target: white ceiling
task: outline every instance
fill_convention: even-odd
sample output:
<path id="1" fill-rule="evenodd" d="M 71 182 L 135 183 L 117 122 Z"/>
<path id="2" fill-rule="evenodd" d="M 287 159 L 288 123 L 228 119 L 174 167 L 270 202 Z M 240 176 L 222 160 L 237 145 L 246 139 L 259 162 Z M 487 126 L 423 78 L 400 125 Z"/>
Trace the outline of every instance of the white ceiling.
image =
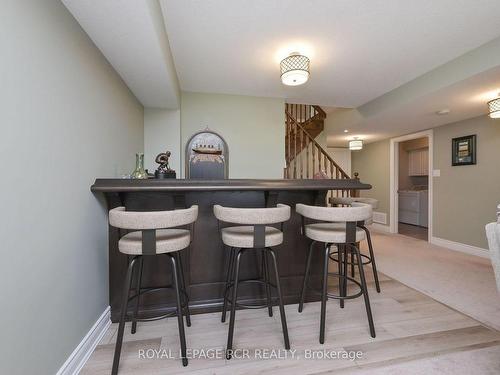
<path id="1" fill-rule="evenodd" d="M 177 108 L 179 104 L 179 89 L 177 75 L 174 68 L 164 27 L 161 10 L 157 1 L 114 0 L 62 0 L 62 1 L 142 104 L 148 107 Z"/>
<path id="2" fill-rule="evenodd" d="M 328 117 L 343 119 L 327 129 L 328 144 L 345 146 L 347 138 L 358 135 L 368 142 L 436 126 L 486 113 L 485 93 L 500 89 L 500 70 L 491 68 L 500 65 L 500 38 L 494 50 L 484 43 L 499 37 L 498 0 L 251 0 L 62 0 L 66 6 L 132 91 L 145 107 L 179 108 L 179 89 L 186 91 L 279 97 L 291 102 L 320 104 L 328 111 Z M 297 87 L 284 87 L 279 79 L 279 60 L 294 50 L 308 55 L 311 60 L 311 78 L 307 84 Z M 433 89 L 419 83 L 430 72 L 445 71 L 444 66 L 447 70 L 447 84 Z M 381 102 L 385 103 L 385 109 L 377 114 L 354 116 L 355 121 L 344 121 L 351 111 L 360 114 L 366 106 Z M 394 97 L 409 84 L 420 93 L 406 103 L 397 103 Z M 464 52 L 481 50 L 483 55 L 470 62 Z M 435 116 L 434 111 L 450 107 L 451 113 L 446 116 Z M 350 133 L 342 133 L 347 126 Z M 475 66 L 475 70 L 463 66 Z M 384 99 L 392 94 L 392 100 Z"/>
<path id="3" fill-rule="evenodd" d="M 494 38 L 500 34 L 498 19 L 498 0 L 424 0 L 412 1 L 390 0 L 252 0 L 213 0 L 209 1 L 181 0 L 160 0 L 164 10 L 165 24 L 182 90 L 189 91 L 280 97 L 301 102 L 340 107 L 357 107 Z M 279 77 L 279 59 L 296 50 L 306 54 L 311 58 L 311 79 L 305 86 L 289 88 L 282 86 Z"/>
<path id="4" fill-rule="evenodd" d="M 340 124 L 328 130 L 327 142 L 330 147 L 341 147 L 346 145 L 349 140 L 356 136 L 368 143 L 387 138 L 415 132 L 478 116 L 488 113 L 487 101 L 497 97 L 500 92 L 500 66 L 499 66 L 424 96 L 400 106 L 393 107 L 377 115 L 361 119 L 348 126 Z M 442 109 L 449 109 L 450 113 L 446 115 L 437 115 L 436 112 Z M 350 133 L 343 133 L 346 126 Z"/>

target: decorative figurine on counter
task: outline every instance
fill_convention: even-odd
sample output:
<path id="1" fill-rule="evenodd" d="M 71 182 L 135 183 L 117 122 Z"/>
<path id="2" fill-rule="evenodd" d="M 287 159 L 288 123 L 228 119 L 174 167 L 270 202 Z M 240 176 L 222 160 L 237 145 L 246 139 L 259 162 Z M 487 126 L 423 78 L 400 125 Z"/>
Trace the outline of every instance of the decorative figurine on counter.
<path id="1" fill-rule="evenodd" d="M 159 179 L 170 178 L 176 178 L 176 174 L 175 170 L 172 170 L 169 165 L 169 157 L 171 156 L 171 152 L 169 151 L 164 152 L 166 153 L 161 153 L 156 156 L 155 161 L 155 162 L 159 164 L 159 166 L 155 172 L 155 178 Z"/>

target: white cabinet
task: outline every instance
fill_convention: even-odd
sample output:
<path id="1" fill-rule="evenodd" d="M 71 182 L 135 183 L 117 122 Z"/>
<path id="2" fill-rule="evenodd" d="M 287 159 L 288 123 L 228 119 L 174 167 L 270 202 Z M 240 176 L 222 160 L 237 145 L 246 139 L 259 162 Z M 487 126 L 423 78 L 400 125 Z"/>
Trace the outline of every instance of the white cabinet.
<path id="1" fill-rule="evenodd" d="M 409 176 L 428 176 L 428 152 L 429 154 L 428 147 L 424 149 L 420 149 L 412 150 L 408 152 L 409 159 L 409 165 L 408 172 Z"/>
<path id="2" fill-rule="evenodd" d="M 428 226 L 428 190 L 423 190 L 421 191 L 399 191 L 399 213 L 398 218 L 399 222 L 420 226 L 424 227 Z"/>

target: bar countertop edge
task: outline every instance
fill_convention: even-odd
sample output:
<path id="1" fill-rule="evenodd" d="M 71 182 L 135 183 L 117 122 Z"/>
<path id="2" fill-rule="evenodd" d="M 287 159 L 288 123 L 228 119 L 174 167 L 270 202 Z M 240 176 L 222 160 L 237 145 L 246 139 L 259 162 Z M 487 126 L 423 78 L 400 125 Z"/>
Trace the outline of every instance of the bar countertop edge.
<path id="1" fill-rule="evenodd" d="M 302 190 L 366 190 L 371 189 L 372 185 L 363 183 L 356 179 L 232 179 L 218 180 L 174 179 L 147 179 L 146 180 L 97 178 L 91 188 L 91 192 L 119 192 L 170 191 L 202 191 L 261 190 L 269 191 Z"/>

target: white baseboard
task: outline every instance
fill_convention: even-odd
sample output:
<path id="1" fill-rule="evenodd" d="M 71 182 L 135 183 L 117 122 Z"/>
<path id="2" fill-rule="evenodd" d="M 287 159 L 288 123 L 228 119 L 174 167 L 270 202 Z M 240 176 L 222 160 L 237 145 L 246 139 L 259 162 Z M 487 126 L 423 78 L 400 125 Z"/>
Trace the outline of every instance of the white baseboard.
<path id="1" fill-rule="evenodd" d="M 390 228 L 388 225 L 384 225 L 379 223 L 372 223 L 370 226 L 370 228 L 376 231 L 388 233 L 390 233 Z"/>
<path id="2" fill-rule="evenodd" d="M 485 258 L 490 258 L 489 251 L 485 249 L 478 247 L 448 240 L 432 236 L 431 239 L 431 244 L 442 247 L 452 250 L 461 252 Z"/>
<path id="3" fill-rule="evenodd" d="M 86 335 L 61 367 L 57 373 L 57 375 L 75 375 L 79 373 L 102 338 L 111 324 L 110 315 L 110 308 L 109 305 Z"/>

